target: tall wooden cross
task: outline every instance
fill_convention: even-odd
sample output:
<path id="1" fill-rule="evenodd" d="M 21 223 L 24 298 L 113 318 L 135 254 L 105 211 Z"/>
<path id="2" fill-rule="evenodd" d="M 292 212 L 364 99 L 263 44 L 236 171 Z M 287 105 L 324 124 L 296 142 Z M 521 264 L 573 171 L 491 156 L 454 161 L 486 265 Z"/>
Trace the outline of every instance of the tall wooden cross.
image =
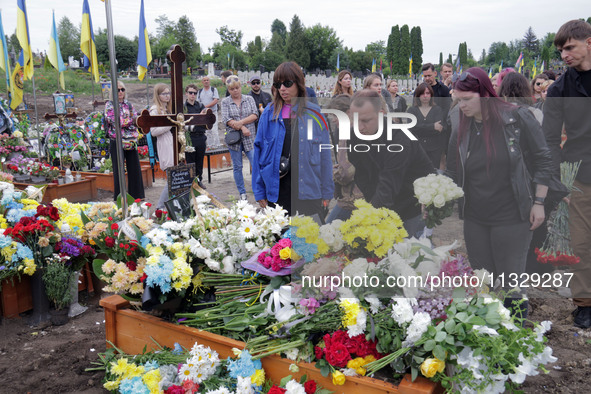
<path id="1" fill-rule="evenodd" d="M 186 57 L 180 46 L 176 44 L 171 47 L 166 56 L 172 64 L 171 75 L 171 88 L 172 114 L 158 115 L 151 115 L 145 108 L 137 119 L 137 124 L 146 135 L 152 127 L 160 127 L 167 126 L 174 127 L 176 131 L 173 134 L 174 163 L 176 167 L 179 163 L 178 132 L 184 132 L 184 127 L 190 125 L 202 125 L 211 128 L 216 121 L 216 117 L 210 109 L 206 114 L 183 114 L 183 101 L 182 64 Z M 185 117 L 184 121 L 180 122 L 179 113 Z"/>

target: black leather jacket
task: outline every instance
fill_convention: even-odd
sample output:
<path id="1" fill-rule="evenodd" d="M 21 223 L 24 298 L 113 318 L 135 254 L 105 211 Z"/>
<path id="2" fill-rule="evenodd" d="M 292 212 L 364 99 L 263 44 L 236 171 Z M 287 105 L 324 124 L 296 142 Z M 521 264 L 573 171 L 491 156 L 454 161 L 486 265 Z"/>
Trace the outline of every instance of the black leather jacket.
<path id="1" fill-rule="evenodd" d="M 517 107 L 512 111 L 506 111 L 501 114 L 504 124 L 504 136 L 509 155 L 511 174 L 511 181 L 513 192 L 522 220 L 528 221 L 535 194 L 535 184 L 548 185 L 551 177 L 552 159 L 539 123 L 527 108 Z M 447 158 L 447 174 L 452 177 L 458 185 L 464 188 L 464 169 L 469 143 L 470 133 L 462 140 L 458 149 L 459 108 L 455 108 L 450 113 L 450 118 L 452 129 Z M 463 211 L 465 203 L 461 203 L 460 207 Z"/>

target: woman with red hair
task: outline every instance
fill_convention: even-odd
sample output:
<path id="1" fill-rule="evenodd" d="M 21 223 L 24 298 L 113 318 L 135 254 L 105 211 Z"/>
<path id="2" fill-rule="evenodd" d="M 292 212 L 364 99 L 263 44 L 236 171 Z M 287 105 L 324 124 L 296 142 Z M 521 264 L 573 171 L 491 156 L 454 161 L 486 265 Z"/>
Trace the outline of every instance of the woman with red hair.
<path id="1" fill-rule="evenodd" d="M 504 101 L 498 97 L 485 71 L 478 68 L 470 68 L 460 76 L 455 85 L 454 95 L 458 102 L 459 118 L 452 122 L 452 131 L 448 155 L 448 170 L 465 192 L 465 198 L 460 206 L 464 219 L 464 234 L 470 262 L 473 268 L 484 268 L 495 276 L 505 273 L 505 278 L 518 276 L 525 271 L 527 253 L 533 232 L 544 220 L 544 200 L 546 196 L 552 168 L 551 156 L 540 126 L 529 110 Z M 525 302 L 521 313 L 528 312 Z M 506 289 L 513 284 L 505 280 Z"/>

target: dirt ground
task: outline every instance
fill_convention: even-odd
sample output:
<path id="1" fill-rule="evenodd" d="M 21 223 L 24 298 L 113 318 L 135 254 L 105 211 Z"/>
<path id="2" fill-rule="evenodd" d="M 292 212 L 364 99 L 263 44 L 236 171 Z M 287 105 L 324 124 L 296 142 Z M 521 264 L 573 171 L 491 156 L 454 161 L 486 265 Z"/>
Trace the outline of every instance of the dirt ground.
<path id="1" fill-rule="evenodd" d="M 97 293 L 91 295 L 81 292 L 81 303 L 89 307 L 88 311 L 59 327 L 32 328 L 27 325 L 27 314 L 17 319 L 3 319 L 0 325 L 0 393 L 103 393 L 102 382 L 103 374 L 99 372 L 85 372 L 91 362 L 97 360 L 97 353 L 105 350 L 104 313 L 98 304 L 101 296 Z M 558 359 L 556 363 L 549 365 L 549 373 L 527 379 L 523 386 L 525 393 L 586 393 L 590 391 L 587 379 L 591 379 L 591 331 L 573 328 L 571 312 L 574 308 L 569 299 L 556 296 L 555 291 L 530 292 L 530 319 L 534 321 L 550 320 L 553 324 L 552 329 L 548 334 L 549 343 Z M 443 225 L 435 229 L 433 240 L 436 245 L 448 244 L 457 239 L 463 242 L 462 222 L 454 215 L 444 221 Z M 213 175 L 213 181 L 207 188 L 225 202 L 237 194 L 230 171 Z M 129 96 L 133 104 L 145 103 L 145 86 L 127 84 Z M 164 182 L 157 180 L 153 187 L 146 190 L 147 201 L 156 203 Z M 54 110 L 51 98 L 38 96 L 39 114 Z M 79 113 L 90 113 L 89 104 L 82 108 L 82 104 L 91 102 L 91 97 L 76 97 L 76 103 L 80 108 Z M 101 192 L 98 197 L 106 202 L 112 198 L 111 194 Z M 245 176 L 247 190 L 251 189 L 249 177 Z M 254 200 L 249 193 L 249 200 Z"/>

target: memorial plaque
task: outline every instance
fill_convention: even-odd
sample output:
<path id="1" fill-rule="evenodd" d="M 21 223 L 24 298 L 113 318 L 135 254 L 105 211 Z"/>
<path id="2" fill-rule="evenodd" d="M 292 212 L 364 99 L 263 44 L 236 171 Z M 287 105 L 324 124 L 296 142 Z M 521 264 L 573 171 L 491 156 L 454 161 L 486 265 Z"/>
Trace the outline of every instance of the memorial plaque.
<path id="1" fill-rule="evenodd" d="M 195 167 L 194 162 L 190 164 L 182 165 L 171 167 L 166 170 L 167 174 L 168 189 L 169 195 L 172 198 L 181 194 L 187 191 L 192 187 L 193 181 L 195 177 Z"/>

